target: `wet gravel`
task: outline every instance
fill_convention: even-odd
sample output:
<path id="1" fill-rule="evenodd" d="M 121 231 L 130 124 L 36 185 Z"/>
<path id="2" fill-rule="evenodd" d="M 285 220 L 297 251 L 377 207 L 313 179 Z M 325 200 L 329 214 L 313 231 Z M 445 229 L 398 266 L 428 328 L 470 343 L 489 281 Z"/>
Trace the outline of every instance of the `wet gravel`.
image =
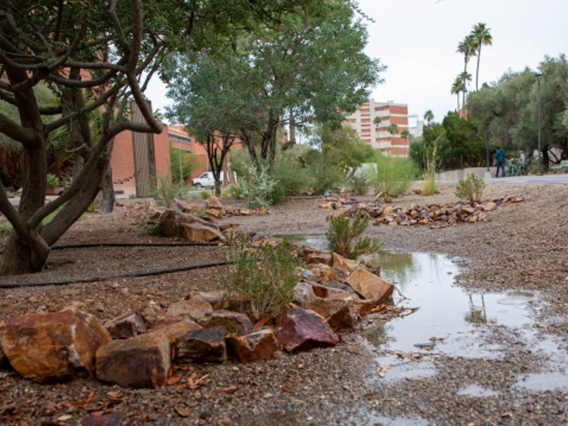
<path id="1" fill-rule="evenodd" d="M 181 379 L 158 390 L 130 390 L 102 384 L 90 379 L 78 379 L 65 384 L 47 385 L 25 381 L 5 367 L 0 368 L 0 419 L 9 424 L 77 424 L 88 413 L 122 412 L 124 424 L 277 425 L 365 425 L 369 424 L 424 425 L 560 425 L 568 423 L 568 390 L 533 391 L 518 385 L 523 375 L 548 371 L 550 359 L 536 348 L 539 336 L 552 335 L 557 342 L 565 369 L 568 352 L 568 218 L 565 213 L 568 200 L 568 185 L 489 184 L 483 196 L 490 199 L 513 195 L 528 195 L 528 202 L 507 206 L 490 213 L 488 222 L 446 228 L 369 226 L 368 234 L 380 238 L 388 249 L 440 253 L 452 256 L 462 267 L 458 285 L 477 290 L 496 291 L 511 289 L 538 291 L 540 303 L 534 310 L 530 338 L 521 330 L 503 327 L 488 327 L 482 338 L 503 348 L 491 358 L 454 357 L 422 351 L 419 358 L 408 357 L 409 364 L 427 362 L 434 366 L 435 374 L 418 379 L 386 380 L 380 378 L 376 352 L 359 333 L 344 334 L 338 347 L 294 355 L 282 353 L 267 362 L 244 365 L 232 361 L 220 366 L 202 365 L 173 373 Z M 39 311 L 54 311 L 73 303 L 84 303 L 83 308 L 105 320 L 131 309 L 142 309 L 153 301 L 164 308 L 193 290 L 218 288 L 223 277 L 223 270 L 211 269 L 162 276 L 59 287 L 1 290 L 0 321 L 11 315 Z M 152 249 L 129 248 L 117 250 L 95 249 L 53 252 L 47 272 L 15 278 L 0 277 L 0 282 L 29 282 L 103 274 L 107 271 L 140 271 L 154 266 L 158 269 L 223 259 L 217 248 L 184 248 Z M 326 217 L 330 211 L 317 208 L 321 198 L 295 198 L 274 207 L 272 215 L 222 219 L 222 223 L 240 223 L 243 229 L 263 235 L 322 233 L 327 229 Z M 132 218 L 121 210 L 109 217 L 93 216 L 74 225 L 61 243 L 163 241 L 132 225 Z M 405 195 L 392 203 L 402 205 L 456 202 L 453 185 L 445 185 L 436 196 Z M 489 397 L 460 393 L 463 389 L 474 385 L 498 393 Z M 68 402 L 86 400 L 94 389 L 93 399 L 82 406 Z M 204 378 L 196 387 L 187 378 Z"/>

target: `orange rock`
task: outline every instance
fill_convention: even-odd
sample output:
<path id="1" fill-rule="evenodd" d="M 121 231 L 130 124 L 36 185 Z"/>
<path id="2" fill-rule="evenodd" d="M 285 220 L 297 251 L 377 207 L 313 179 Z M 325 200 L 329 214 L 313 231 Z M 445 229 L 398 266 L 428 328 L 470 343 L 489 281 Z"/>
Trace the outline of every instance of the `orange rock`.
<path id="1" fill-rule="evenodd" d="M 365 299 L 370 300 L 376 300 L 377 304 L 385 302 L 392 294 L 395 286 L 390 282 L 375 275 L 363 268 L 359 268 L 347 278 L 346 283 L 352 287 L 355 292 Z"/>
<path id="2" fill-rule="evenodd" d="M 174 318 L 166 318 L 156 325 L 151 331 L 152 333 L 156 333 L 166 337 L 168 341 L 172 344 L 176 342 L 179 338 L 187 333 L 187 332 L 201 329 L 202 327 L 198 324 L 191 320 L 181 320 Z"/>
<path id="3" fill-rule="evenodd" d="M 223 208 L 223 206 L 219 200 L 216 196 L 211 196 L 205 200 L 205 203 L 208 209 L 215 209 L 222 210 Z"/>
<path id="4" fill-rule="evenodd" d="M 203 317 L 198 320 L 199 324 L 205 328 L 210 328 L 216 326 L 222 326 L 226 329 L 228 333 L 243 333 L 252 330 L 253 325 L 249 318 L 245 314 L 224 310 L 218 310 L 216 311 L 206 313 Z"/>
<path id="5" fill-rule="evenodd" d="M 258 361 L 269 358 L 279 350 L 278 343 L 273 331 L 269 328 L 263 328 L 246 334 L 227 336 L 227 345 L 230 352 L 237 360 L 243 363 Z"/>
<path id="6" fill-rule="evenodd" d="M 486 211 L 490 211 L 494 210 L 498 207 L 496 203 L 490 202 L 488 203 L 487 203 L 483 206 L 483 210 Z"/>
<path id="7" fill-rule="evenodd" d="M 191 242 L 204 242 L 204 243 L 216 241 L 226 241 L 225 236 L 218 230 L 214 228 L 198 223 L 180 223 L 179 225 L 181 228 L 183 237 L 187 240 Z"/>
<path id="8" fill-rule="evenodd" d="M 332 257 L 330 253 L 315 251 L 307 254 L 306 261 L 307 265 L 312 264 L 318 264 L 331 265 Z"/>
<path id="9" fill-rule="evenodd" d="M 185 319 L 198 318 L 203 317 L 206 313 L 214 311 L 213 310 L 212 306 L 203 299 L 196 298 L 192 298 L 192 299 L 180 301 L 170 306 L 166 314 L 167 317 L 172 317 L 180 319 Z"/>
<path id="10" fill-rule="evenodd" d="M 0 345 L 14 369 L 27 378 L 42 382 L 48 381 L 70 379 L 79 375 L 94 376 L 95 354 L 98 348 L 112 340 L 108 332 L 96 317 L 77 310 L 70 309 L 54 313 L 39 313 L 9 318 L 0 328 Z"/>
<path id="11" fill-rule="evenodd" d="M 165 334 L 155 333 L 148 333 L 125 340 L 115 340 L 103 346 L 97 351 L 96 360 L 97 378 L 102 381 L 115 383 L 123 387 L 140 388 L 154 388 L 166 385 L 171 365 L 171 346 Z"/>
<path id="12" fill-rule="evenodd" d="M 347 273 L 351 273 L 360 266 L 360 262 L 354 260 L 348 259 L 333 252 L 332 257 L 332 261 L 331 265 L 334 267 L 339 269 Z"/>

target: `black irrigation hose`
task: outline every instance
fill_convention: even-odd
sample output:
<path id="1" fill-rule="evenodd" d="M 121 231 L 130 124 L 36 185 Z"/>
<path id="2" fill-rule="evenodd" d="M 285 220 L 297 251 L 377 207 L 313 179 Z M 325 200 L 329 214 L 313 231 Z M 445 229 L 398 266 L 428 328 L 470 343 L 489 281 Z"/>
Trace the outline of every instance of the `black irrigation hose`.
<path id="1" fill-rule="evenodd" d="M 94 244 L 87 244 L 67 245 L 63 245 L 55 246 L 50 249 L 54 250 L 69 249 L 81 248 L 104 247 L 165 247 L 198 246 L 217 246 L 220 244 L 214 243 L 96 243 Z"/>
<path id="2" fill-rule="evenodd" d="M 126 278 L 135 278 L 160 275 L 181 272 L 198 269 L 222 266 L 233 264 L 235 261 L 222 261 L 224 262 L 211 263 L 194 265 L 171 269 L 167 269 L 148 272 L 136 273 L 132 273 L 123 275 L 104 277 L 98 277 L 87 279 L 41 283 L 12 283 L 0 284 L 0 289 L 6 289 L 22 287 L 33 287 L 56 286 L 85 283 L 98 282 L 108 280 Z"/>

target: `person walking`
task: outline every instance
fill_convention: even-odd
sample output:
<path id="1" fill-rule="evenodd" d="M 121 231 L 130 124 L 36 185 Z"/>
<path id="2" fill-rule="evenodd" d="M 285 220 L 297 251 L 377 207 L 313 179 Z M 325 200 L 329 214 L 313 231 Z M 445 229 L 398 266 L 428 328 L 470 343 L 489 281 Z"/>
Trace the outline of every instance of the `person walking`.
<path id="1" fill-rule="evenodd" d="M 504 150 L 499 147 L 498 147 L 495 155 L 497 162 L 496 178 L 500 177 L 499 176 L 499 170 L 501 167 L 502 171 L 502 176 L 505 177 L 505 162 L 506 154 Z"/>

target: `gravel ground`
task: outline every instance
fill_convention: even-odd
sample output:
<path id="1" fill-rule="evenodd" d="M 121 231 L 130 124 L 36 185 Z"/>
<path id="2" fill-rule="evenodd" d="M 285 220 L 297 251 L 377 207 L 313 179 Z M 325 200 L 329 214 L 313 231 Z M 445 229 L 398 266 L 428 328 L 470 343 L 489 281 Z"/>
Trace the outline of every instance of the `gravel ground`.
<path id="1" fill-rule="evenodd" d="M 514 385 L 522 374 L 545 371 L 548 359 L 534 348 L 537 338 L 527 340 L 520 330 L 494 326 L 485 332 L 487 342 L 497 342 L 506 350 L 493 359 L 450 357 L 443 354 L 423 354 L 415 360 L 433 364 L 436 374 L 418 379 L 391 381 L 379 380 L 376 353 L 358 333 L 345 334 L 336 348 L 293 355 L 282 353 L 269 361 L 246 365 L 230 362 L 220 366 L 203 365 L 174 372 L 181 380 L 158 390 L 128 390 L 85 379 L 54 385 L 41 385 L 24 380 L 6 368 L 0 369 L 0 420 L 12 424 L 78 424 L 87 413 L 122 412 L 125 424 L 278 425 L 382 424 L 421 425 L 559 425 L 568 423 L 568 391 L 532 392 Z M 566 214 L 568 185 L 489 184 L 483 197 L 489 199 L 512 195 L 528 195 L 527 202 L 501 208 L 489 214 L 489 221 L 446 228 L 369 226 L 368 234 L 380 238 L 388 249 L 440 253 L 453 256 L 462 268 L 459 285 L 477 290 L 500 291 L 507 289 L 538 291 L 542 302 L 535 311 L 535 336 L 552 334 L 558 342 L 566 368 L 568 340 L 568 218 Z M 1 290 L 0 321 L 12 315 L 40 311 L 55 311 L 72 304 L 82 304 L 82 308 L 104 321 L 132 309 L 142 309 L 153 301 L 165 308 L 191 291 L 218 288 L 224 271 L 212 268 L 147 278 L 124 279 L 68 286 Z M 154 247 L 77 249 L 53 251 L 46 271 L 32 276 L 0 277 L 0 282 L 44 282 L 170 268 L 223 259 L 218 247 Z M 264 235 L 324 233 L 329 210 L 318 209 L 321 199 L 298 197 L 274 207 L 272 216 L 226 218 L 220 223 L 239 223 L 244 230 Z M 172 242 L 166 239 L 148 236 L 143 229 L 132 225 L 133 218 L 122 208 L 110 216 L 93 215 L 75 224 L 59 244 L 115 242 Z M 403 196 L 392 204 L 405 205 L 456 202 L 453 185 L 445 185 L 436 196 Z M 468 385 L 480 385 L 496 394 L 488 396 L 459 395 L 458 390 Z M 186 379 L 206 376 L 194 387 Z M 87 400 L 92 390 L 95 396 L 83 405 L 70 402 Z M 236 387 L 235 393 L 227 392 L 228 386 Z"/>

